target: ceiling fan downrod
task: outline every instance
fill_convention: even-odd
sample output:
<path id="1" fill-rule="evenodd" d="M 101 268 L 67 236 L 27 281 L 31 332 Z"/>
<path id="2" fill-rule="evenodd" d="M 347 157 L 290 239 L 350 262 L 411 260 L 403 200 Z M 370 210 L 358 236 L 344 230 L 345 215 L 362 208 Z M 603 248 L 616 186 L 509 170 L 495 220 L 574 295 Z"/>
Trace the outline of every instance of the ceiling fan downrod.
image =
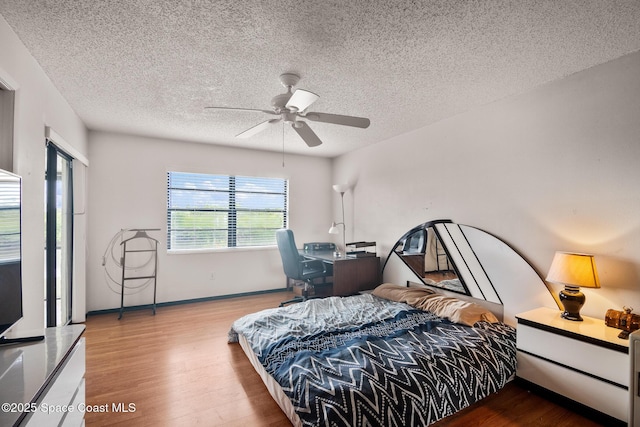
<path id="1" fill-rule="evenodd" d="M 277 95 L 272 98 L 271 103 L 277 114 L 291 112 L 295 113 L 298 109 L 287 107 L 286 106 L 293 94 L 292 91 L 292 87 L 296 85 L 300 79 L 298 75 L 290 73 L 285 73 L 280 75 L 280 79 L 281 83 L 287 90 L 287 92 L 282 94 Z M 284 117 L 285 121 L 286 123 L 286 118 Z"/>

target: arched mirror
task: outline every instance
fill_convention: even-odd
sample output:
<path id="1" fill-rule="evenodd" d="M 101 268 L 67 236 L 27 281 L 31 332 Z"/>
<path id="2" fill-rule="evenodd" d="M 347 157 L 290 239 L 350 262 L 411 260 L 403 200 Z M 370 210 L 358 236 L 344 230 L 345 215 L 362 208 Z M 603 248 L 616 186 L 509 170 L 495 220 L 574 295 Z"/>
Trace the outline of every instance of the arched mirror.
<path id="1" fill-rule="evenodd" d="M 383 281 L 403 285 L 413 283 L 431 287 L 442 293 L 456 295 L 464 299 L 471 298 L 482 301 L 502 312 L 505 322 L 515 325 L 515 314 L 542 306 L 558 308 L 558 304 L 542 279 L 529 263 L 506 243 L 489 233 L 471 226 L 456 224 L 449 220 L 436 220 L 424 223 L 411 229 L 396 242 L 383 267 Z"/>
<path id="2" fill-rule="evenodd" d="M 401 237 L 395 245 L 393 250 L 422 283 L 462 294 L 471 295 L 461 279 L 440 238 L 433 222 L 423 224 L 414 228 Z"/>

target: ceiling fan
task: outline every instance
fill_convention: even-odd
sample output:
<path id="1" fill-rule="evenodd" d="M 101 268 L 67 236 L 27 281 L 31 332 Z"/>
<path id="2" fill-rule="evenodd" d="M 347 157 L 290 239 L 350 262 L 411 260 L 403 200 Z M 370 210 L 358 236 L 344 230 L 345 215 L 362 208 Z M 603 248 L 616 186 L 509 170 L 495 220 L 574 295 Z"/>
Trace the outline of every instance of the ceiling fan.
<path id="1" fill-rule="evenodd" d="M 367 128 L 370 124 L 370 120 L 366 118 L 333 114 L 317 112 L 309 112 L 305 111 L 320 97 L 314 93 L 301 89 L 297 89 L 292 92 L 292 88 L 297 84 L 300 79 L 298 75 L 291 73 L 280 74 L 280 80 L 287 92 L 273 97 L 271 101 L 272 110 L 253 109 L 249 108 L 219 107 L 213 106 L 204 108 L 209 109 L 247 111 L 254 111 L 280 117 L 270 119 L 260 123 L 236 135 L 237 138 L 248 138 L 281 121 L 291 126 L 309 147 L 314 147 L 323 143 L 305 121 L 299 119 L 362 128 Z"/>

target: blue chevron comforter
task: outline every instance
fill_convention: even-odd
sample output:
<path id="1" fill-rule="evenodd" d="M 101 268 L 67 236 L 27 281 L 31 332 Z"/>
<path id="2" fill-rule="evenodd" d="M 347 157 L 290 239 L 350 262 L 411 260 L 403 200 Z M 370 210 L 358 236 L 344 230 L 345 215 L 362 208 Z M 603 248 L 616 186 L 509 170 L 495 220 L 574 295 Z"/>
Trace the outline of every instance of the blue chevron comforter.
<path id="1" fill-rule="evenodd" d="M 266 310 L 246 316 L 233 323 L 229 341 L 237 340 L 237 333 L 243 334 L 265 370 L 276 380 L 290 400 L 303 426 L 425 426 L 454 413 L 502 388 L 516 370 L 515 329 L 502 323 L 479 322 L 473 327 L 456 324 L 405 304 L 386 300 L 370 295 L 359 295 L 346 298 L 335 297 L 308 301 L 283 308 Z"/>

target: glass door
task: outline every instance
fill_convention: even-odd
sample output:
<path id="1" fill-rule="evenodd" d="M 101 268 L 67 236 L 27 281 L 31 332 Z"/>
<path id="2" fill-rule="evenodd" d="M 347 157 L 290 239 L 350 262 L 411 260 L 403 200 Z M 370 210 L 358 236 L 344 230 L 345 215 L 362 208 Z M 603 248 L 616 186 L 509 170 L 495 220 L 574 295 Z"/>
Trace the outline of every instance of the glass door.
<path id="1" fill-rule="evenodd" d="M 54 145 L 51 141 L 47 141 L 47 155 L 45 189 L 45 219 L 46 223 L 45 254 L 45 318 L 47 327 L 66 325 L 71 321 L 71 298 L 73 247 L 73 211 L 72 158 Z"/>

